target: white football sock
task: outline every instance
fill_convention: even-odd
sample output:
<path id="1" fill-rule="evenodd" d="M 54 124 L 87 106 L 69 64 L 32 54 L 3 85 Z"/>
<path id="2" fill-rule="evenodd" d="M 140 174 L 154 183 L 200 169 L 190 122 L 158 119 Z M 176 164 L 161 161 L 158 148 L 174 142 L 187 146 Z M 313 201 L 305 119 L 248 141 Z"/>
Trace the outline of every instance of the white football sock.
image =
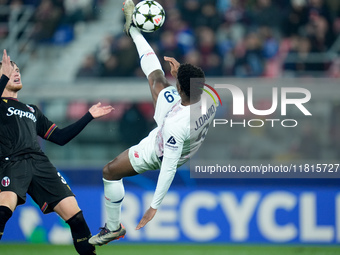
<path id="1" fill-rule="evenodd" d="M 160 62 L 156 55 L 154 51 L 146 40 L 141 33 L 136 27 L 131 26 L 130 30 L 129 30 L 131 37 L 133 40 L 136 46 L 140 59 L 140 64 L 143 71 L 147 78 L 149 74 L 156 70 L 160 70 L 164 73 L 161 66 Z"/>
<path id="2" fill-rule="evenodd" d="M 110 231 L 114 231 L 120 228 L 121 218 L 121 204 L 124 198 L 125 192 L 122 180 L 114 181 L 107 180 L 103 178 L 104 188 L 105 201 L 105 205 L 107 216 L 107 227 Z"/>

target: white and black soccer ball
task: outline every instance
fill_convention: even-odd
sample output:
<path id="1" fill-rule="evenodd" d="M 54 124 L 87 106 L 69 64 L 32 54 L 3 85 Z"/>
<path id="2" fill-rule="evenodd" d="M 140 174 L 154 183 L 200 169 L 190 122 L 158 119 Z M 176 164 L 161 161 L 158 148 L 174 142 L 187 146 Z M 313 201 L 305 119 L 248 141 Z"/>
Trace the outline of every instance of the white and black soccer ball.
<path id="1" fill-rule="evenodd" d="M 133 22 L 137 28 L 144 32 L 153 32 L 159 29 L 163 24 L 165 20 L 165 12 L 163 8 L 158 2 L 154 1 L 150 1 L 146 0 L 147 1 L 142 1 L 138 3 L 135 7 L 132 17 L 133 18 Z"/>

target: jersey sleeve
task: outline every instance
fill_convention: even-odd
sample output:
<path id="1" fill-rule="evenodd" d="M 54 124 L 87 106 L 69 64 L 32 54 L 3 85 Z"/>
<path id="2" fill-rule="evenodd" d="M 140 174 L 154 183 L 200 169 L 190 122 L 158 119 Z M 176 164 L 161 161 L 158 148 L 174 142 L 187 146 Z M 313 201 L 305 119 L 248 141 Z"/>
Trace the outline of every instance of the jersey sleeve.
<path id="1" fill-rule="evenodd" d="M 7 76 L 3 74 L 0 79 L 0 96 L 2 95 L 5 88 L 9 80 L 9 78 Z"/>
<path id="2" fill-rule="evenodd" d="M 89 123 L 94 119 L 90 112 L 87 112 L 84 116 L 77 121 L 72 124 L 71 124 L 66 127 L 60 129 L 58 127 L 54 129 L 52 133 L 48 135 L 47 139 L 52 142 L 62 146 L 66 144 L 79 134 L 87 125 Z"/>
<path id="3" fill-rule="evenodd" d="M 168 158 L 165 156 L 163 156 L 162 164 L 159 175 L 156 188 L 151 205 L 152 208 L 157 209 L 160 205 L 164 198 L 172 182 L 176 172 L 177 168 L 177 166 L 178 158 Z"/>
<path id="4" fill-rule="evenodd" d="M 37 133 L 39 136 L 47 140 L 52 133 L 57 127 L 57 125 L 51 121 L 42 113 L 38 107 L 34 106 L 34 108 L 37 113 L 36 115 L 37 119 L 37 126 L 36 124 Z"/>
<path id="5" fill-rule="evenodd" d="M 183 129 L 175 129 L 176 125 L 170 125 L 164 128 L 163 134 L 164 140 L 163 139 L 164 147 L 164 151 L 163 158 L 155 192 L 153 198 L 151 205 L 152 208 L 157 209 L 161 203 L 165 196 L 172 182 L 176 172 L 179 159 L 181 155 L 186 134 L 186 130 L 182 128 Z"/>
<path id="6" fill-rule="evenodd" d="M 87 112 L 84 116 L 74 123 L 67 126 L 63 128 L 59 128 L 56 124 L 52 122 L 35 106 L 34 107 L 35 111 L 37 112 L 36 116 L 37 120 L 37 124 L 36 126 L 37 130 L 37 134 L 44 139 L 48 140 L 56 144 L 60 145 L 64 145 L 66 144 L 80 133 L 87 125 L 90 122 L 94 119 L 90 112 Z"/>
<path id="7" fill-rule="evenodd" d="M 171 86 L 165 88 L 159 93 L 156 104 L 154 118 L 158 126 L 159 125 L 160 125 L 165 116 L 174 104 L 180 100 L 180 97 L 175 87 Z"/>
<path id="8" fill-rule="evenodd" d="M 187 127 L 186 127 L 184 122 L 180 123 L 176 123 L 181 121 L 182 120 L 177 120 L 170 122 L 169 123 L 169 119 L 165 125 L 164 125 L 162 133 L 163 139 L 163 156 L 165 156 L 169 158 L 180 158 L 182 152 L 183 146 L 185 140 L 188 139 L 188 132 L 191 130 Z"/>

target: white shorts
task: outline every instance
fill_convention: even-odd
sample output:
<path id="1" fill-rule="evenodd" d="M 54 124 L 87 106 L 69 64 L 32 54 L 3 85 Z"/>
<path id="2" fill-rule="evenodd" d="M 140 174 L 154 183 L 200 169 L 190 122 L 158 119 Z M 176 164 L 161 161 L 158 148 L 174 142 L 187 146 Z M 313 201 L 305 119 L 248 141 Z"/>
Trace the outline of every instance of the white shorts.
<path id="1" fill-rule="evenodd" d="M 153 170 L 160 169 L 161 165 L 161 161 L 158 157 L 155 150 L 156 144 L 156 136 L 159 128 L 157 127 L 149 133 L 147 137 L 140 141 L 140 143 L 134 146 L 129 149 L 129 159 L 135 171 L 139 174 L 149 170 Z M 177 91 L 175 87 L 171 86 L 165 88 L 159 93 L 156 105 L 155 113 L 154 118 L 158 126 L 159 126 L 163 123 L 163 120 L 171 108 L 180 98 Z"/>
<path id="2" fill-rule="evenodd" d="M 155 170 L 160 169 L 161 165 L 161 161 L 160 160 L 157 156 L 154 149 L 154 143 L 155 143 L 153 134 L 151 133 L 156 131 L 156 129 L 155 129 L 145 138 L 138 144 L 129 148 L 129 159 L 132 166 L 135 171 L 140 174 L 145 172 L 146 171 L 151 170 Z"/>

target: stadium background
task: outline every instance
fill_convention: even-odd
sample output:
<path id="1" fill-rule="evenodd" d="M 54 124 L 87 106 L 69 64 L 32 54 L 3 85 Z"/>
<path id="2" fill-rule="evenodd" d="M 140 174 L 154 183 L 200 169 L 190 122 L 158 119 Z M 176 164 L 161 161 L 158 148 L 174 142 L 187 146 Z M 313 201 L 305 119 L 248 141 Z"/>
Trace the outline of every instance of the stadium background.
<path id="1" fill-rule="evenodd" d="M 100 101 L 114 106 L 116 110 L 109 116 L 92 122 L 73 142 L 62 148 L 42 140 L 40 145 L 73 189 L 93 233 L 105 222 L 101 168 L 119 153 L 145 136 L 153 126 L 153 108 L 147 83 L 139 67 L 137 53 L 131 40 L 122 33 L 123 17 L 121 11 L 122 4 L 117 1 L 101 0 L 0 0 L 0 44 L 18 64 L 21 69 L 24 87 L 18 96 L 21 101 L 37 104 L 49 118 L 62 127 L 82 116 L 91 104 Z M 177 1 L 160 1 L 166 11 L 166 22 L 159 32 L 145 35 L 159 56 L 172 56 L 183 62 L 190 62 L 201 66 L 209 77 L 221 77 L 228 83 L 243 86 L 261 84 L 266 86 L 308 84 L 319 92 L 313 94 L 313 121 L 306 121 L 302 127 L 290 134 L 272 133 L 265 129 L 254 130 L 246 129 L 222 137 L 209 133 L 211 141 L 221 140 L 226 143 L 212 151 L 202 148 L 200 152 L 214 160 L 214 156 L 222 156 L 231 160 L 263 160 L 282 159 L 286 162 L 297 159 L 334 160 L 340 157 L 340 122 L 338 93 L 326 86 L 339 84 L 340 70 L 340 2 L 335 0 L 241 0 L 199 0 Z M 169 242 L 199 244 L 253 244 L 316 245 L 337 245 L 340 241 L 340 199 L 337 179 L 191 179 L 188 166 L 184 165 L 178 172 L 170 191 L 155 219 L 142 231 L 133 230 L 149 203 L 157 180 L 157 171 L 125 180 L 126 194 L 123 211 L 123 222 L 129 231 L 122 243 Z M 68 244 L 72 241 L 66 224 L 55 215 L 44 216 L 29 198 L 25 206 L 19 206 L 7 226 L 1 246 L 11 242 Z M 258 96 L 256 104 L 266 106 L 267 96 Z M 171 79 L 167 65 L 163 63 L 165 73 Z M 217 114 L 222 117 L 229 114 L 228 110 Z M 289 142 L 283 139 L 291 134 Z"/>

